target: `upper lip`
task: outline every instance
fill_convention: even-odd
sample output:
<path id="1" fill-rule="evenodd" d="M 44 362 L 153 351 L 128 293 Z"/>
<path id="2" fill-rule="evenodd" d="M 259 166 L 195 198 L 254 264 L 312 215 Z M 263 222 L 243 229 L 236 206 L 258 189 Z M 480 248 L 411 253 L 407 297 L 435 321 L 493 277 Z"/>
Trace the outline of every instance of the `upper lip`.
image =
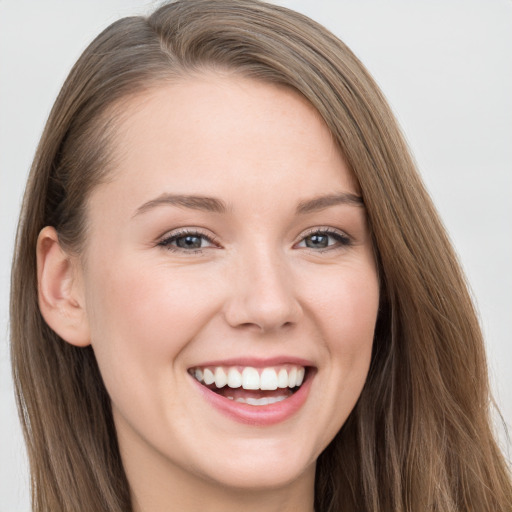
<path id="1" fill-rule="evenodd" d="M 238 366 L 260 368 L 276 366 L 288 364 L 306 367 L 311 367 L 315 365 L 311 361 L 303 358 L 292 356 L 276 356 L 269 358 L 247 357 L 240 357 L 225 359 L 220 359 L 205 361 L 192 365 L 190 368 L 202 367 L 225 366 L 223 367 Z"/>

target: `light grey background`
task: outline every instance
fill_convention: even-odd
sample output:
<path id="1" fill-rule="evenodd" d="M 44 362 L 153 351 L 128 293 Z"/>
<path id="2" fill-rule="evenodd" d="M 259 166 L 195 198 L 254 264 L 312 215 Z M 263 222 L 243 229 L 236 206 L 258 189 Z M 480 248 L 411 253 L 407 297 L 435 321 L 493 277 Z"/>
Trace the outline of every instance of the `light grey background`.
<path id="1" fill-rule="evenodd" d="M 493 389 L 507 424 L 512 424 L 512 339 L 512 0 L 497 0 L 287 0 L 279 3 L 302 11 L 327 26 L 347 43 L 368 67 L 388 98 L 404 130 L 425 181 L 439 209 L 461 259 L 479 309 L 486 336 Z M 29 508 L 28 478 L 23 443 L 12 394 L 8 348 L 8 299 L 10 260 L 18 210 L 30 162 L 50 108 L 69 69 L 90 40 L 105 26 L 121 16 L 148 13 L 158 3 L 133 0 L 0 0 L 0 378 L 0 512 L 27 512 Z"/>

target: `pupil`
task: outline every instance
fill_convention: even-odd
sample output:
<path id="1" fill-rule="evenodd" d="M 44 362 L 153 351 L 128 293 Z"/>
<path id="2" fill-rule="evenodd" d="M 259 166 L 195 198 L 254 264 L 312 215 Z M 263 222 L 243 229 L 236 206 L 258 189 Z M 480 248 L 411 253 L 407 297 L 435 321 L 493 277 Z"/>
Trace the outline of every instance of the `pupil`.
<path id="1" fill-rule="evenodd" d="M 324 248 L 328 246 L 328 237 L 325 235 L 314 234 L 306 238 L 305 242 L 307 247 L 312 248 Z"/>
<path id="2" fill-rule="evenodd" d="M 177 246 L 181 248 L 185 248 L 187 249 L 189 248 L 194 249 L 201 248 L 201 242 L 202 242 L 201 238 L 193 235 L 187 235 L 189 236 L 184 236 L 177 239 L 176 242 Z"/>

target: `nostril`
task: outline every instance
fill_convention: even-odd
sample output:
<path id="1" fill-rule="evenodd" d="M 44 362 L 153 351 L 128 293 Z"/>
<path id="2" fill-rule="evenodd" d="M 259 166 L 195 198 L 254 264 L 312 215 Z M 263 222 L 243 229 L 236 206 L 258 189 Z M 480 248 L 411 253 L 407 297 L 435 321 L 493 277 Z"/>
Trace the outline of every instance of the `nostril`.
<path id="1" fill-rule="evenodd" d="M 295 292 L 292 280 L 283 262 L 271 261 L 269 255 L 260 255 L 262 259 L 255 258 L 254 253 L 242 267 L 247 271 L 235 276 L 237 285 L 232 290 L 224 305 L 224 312 L 227 323 L 233 327 L 248 329 L 257 328 L 262 331 L 270 331 L 284 327 L 289 328 L 300 320 L 302 309 Z"/>
<path id="2" fill-rule="evenodd" d="M 264 305 L 260 305 L 256 303 L 247 303 L 243 304 L 237 303 L 231 303 L 225 312 L 225 318 L 228 324 L 234 328 L 246 330 L 251 329 L 266 332 L 284 328 L 289 329 L 296 325 L 301 317 L 302 311 L 299 305 L 290 304 L 288 307 L 273 306 L 268 304 Z"/>

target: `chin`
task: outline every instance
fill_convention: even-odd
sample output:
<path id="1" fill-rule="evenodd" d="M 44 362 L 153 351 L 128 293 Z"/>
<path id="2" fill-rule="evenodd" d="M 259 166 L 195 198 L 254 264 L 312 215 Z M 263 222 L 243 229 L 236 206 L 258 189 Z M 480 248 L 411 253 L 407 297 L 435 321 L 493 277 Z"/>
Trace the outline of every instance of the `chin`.
<path id="1" fill-rule="evenodd" d="M 230 446 L 225 450 L 226 456 L 220 461 L 209 457 L 208 466 L 203 466 L 204 476 L 227 488 L 253 491 L 285 488 L 300 480 L 310 478 L 314 480 L 317 453 L 312 451 L 309 455 L 299 448 L 300 442 L 283 442 L 283 440 L 276 439 L 272 440 L 237 441 L 236 446 Z"/>

